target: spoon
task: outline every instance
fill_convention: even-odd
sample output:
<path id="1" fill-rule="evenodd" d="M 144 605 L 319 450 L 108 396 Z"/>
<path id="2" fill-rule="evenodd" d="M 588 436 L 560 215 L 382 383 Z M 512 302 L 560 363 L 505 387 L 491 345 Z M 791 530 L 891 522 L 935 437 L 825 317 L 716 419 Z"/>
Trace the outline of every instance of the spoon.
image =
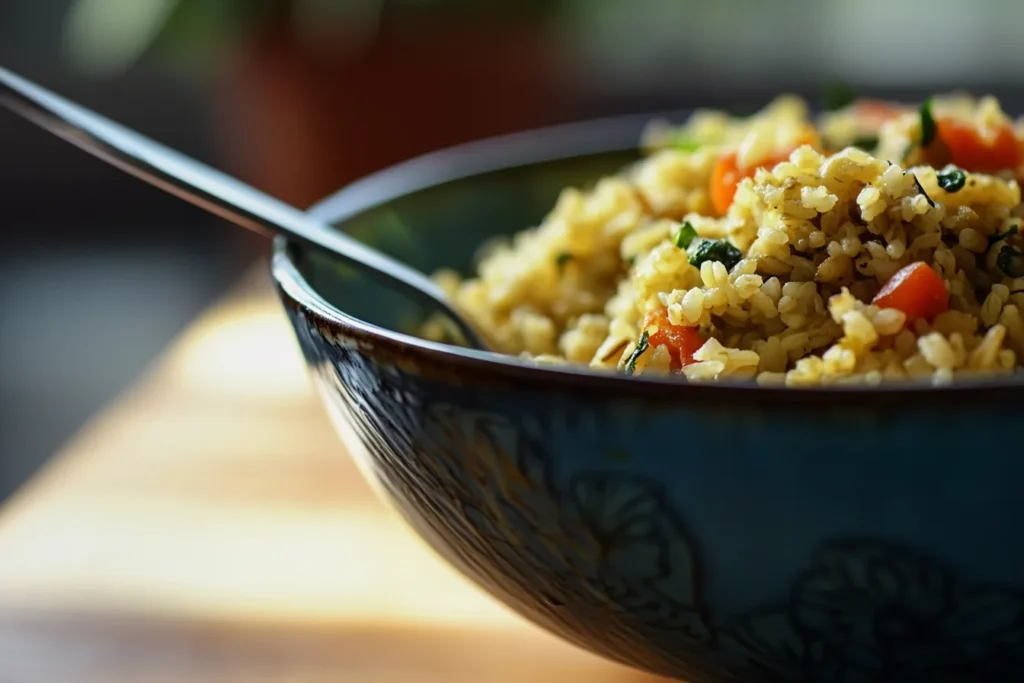
<path id="1" fill-rule="evenodd" d="M 385 283 L 398 286 L 422 302 L 443 312 L 468 345 L 480 350 L 489 350 L 484 336 L 454 305 L 440 287 L 422 273 L 336 230 L 298 209 L 257 190 L 238 180 L 179 153 L 59 96 L 5 69 L 0 66 L 0 103 L 39 126 L 130 174 L 235 224 L 265 235 L 279 234 L 324 250 Z"/>

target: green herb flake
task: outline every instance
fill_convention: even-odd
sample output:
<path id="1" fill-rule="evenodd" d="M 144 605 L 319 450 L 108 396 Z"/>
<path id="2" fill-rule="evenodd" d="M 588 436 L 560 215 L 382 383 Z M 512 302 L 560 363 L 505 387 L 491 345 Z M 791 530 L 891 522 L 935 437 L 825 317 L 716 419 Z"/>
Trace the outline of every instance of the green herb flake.
<path id="1" fill-rule="evenodd" d="M 861 135 L 853 139 L 850 144 L 851 147 L 855 147 L 867 151 L 872 151 L 878 147 L 879 139 L 877 135 Z"/>
<path id="2" fill-rule="evenodd" d="M 628 359 L 625 365 L 625 374 L 631 376 L 635 374 L 636 368 L 636 363 L 640 356 L 648 350 L 649 346 L 649 336 L 646 329 L 641 335 L 634 350 Z"/>
<path id="3" fill-rule="evenodd" d="M 730 271 L 742 258 L 742 252 L 736 247 L 726 240 L 718 240 L 700 239 L 697 243 L 696 248 L 688 251 L 690 264 L 698 268 L 706 261 L 719 261 Z"/>
<path id="4" fill-rule="evenodd" d="M 836 111 L 844 108 L 853 103 L 856 99 L 856 93 L 848 84 L 837 81 L 827 83 L 823 86 L 821 95 L 823 108 L 828 111 Z"/>
<path id="5" fill-rule="evenodd" d="M 703 145 L 700 142 L 681 134 L 673 136 L 667 146 L 676 150 L 688 152 L 695 152 Z"/>
<path id="6" fill-rule="evenodd" d="M 698 236 L 697 232 L 690 222 L 686 221 L 681 225 L 674 238 L 674 242 L 675 246 L 681 249 L 687 249 Z"/>
<path id="7" fill-rule="evenodd" d="M 633 267 L 637 261 L 638 255 L 631 255 L 623 258 L 623 262 L 629 267 Z"/>
<path id="8" fill-rule="evenodd" d="M 572 260 L 575 256 L 569 252 L 562 252 L 557 255 L 555 263 L 560 273 L 563 271 L 565 264 Z"/>
<path id="9" fill-rule="evenodd" d="M 1024 252 L 1008 244 L 1004 244 L 997 255 L 996 264 L 1000 271 L 1009 278 L 1024 277 Z"/>
<path id="10" fill-rule="evenodd" d="M 937 174 L 937 181 L 940 188 L 949 193 L 955 193 L 962 189 L 966 184 L 967 176 L 963 170 L 955 167 L 950 168 Z"/>
<path id="11" fill-rule="evenodd" d="M 930 206 L 934 208 L 936 205 L 934 201 L 930 197 L 925 190 L 918 179 L 916 175 L 912 174 L 917 188 L 920 194 L 924 196 Z"/>
<path id="12" fill-rule="evenodd" d="M 1017 225 L 1012 226 L 1004 233 L 994 235 L 989 238 L 989 245 L 990 247 L 999 242 L 1016 235 L 1019 233 L 1019 226 Z"/>
<path id="13" fill-rule="evenodd" d="M 920 141 L 921 146 L 926 147 L 934 141 L 936 134 L 936 124 L 932 109 L 932 101 L 929 97 L 921 106 L 919 111 L 921 132 Z"/>

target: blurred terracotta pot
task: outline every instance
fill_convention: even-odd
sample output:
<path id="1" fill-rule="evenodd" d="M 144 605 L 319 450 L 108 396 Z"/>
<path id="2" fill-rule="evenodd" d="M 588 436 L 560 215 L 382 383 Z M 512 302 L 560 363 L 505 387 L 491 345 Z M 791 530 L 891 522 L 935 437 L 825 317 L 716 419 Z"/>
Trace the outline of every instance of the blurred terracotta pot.
<path id="1" fill-rule="evenodd" d="M 536 126 L 558 118 L 559 102 L 555 95 L 551 54 L 535 32 L 469 28 L 383 38 L 358 53 L 323 54 L 307 50 L 285 36 L 270 36 L 258 43 L 228 77 L 222 89 L 223 122 L 221 131 L 233 171 L 258 187 L 301 207 L 362 176 L 415 155 L 469 140 Z"/>

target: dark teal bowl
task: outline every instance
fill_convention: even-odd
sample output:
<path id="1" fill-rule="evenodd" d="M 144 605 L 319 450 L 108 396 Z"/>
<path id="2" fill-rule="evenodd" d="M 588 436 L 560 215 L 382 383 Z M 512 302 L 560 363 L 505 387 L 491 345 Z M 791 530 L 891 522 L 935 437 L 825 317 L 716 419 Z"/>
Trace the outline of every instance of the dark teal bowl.
<path id="1" fill-rule="evenodd" d="M 308 362 L 345 443 L 368 477 L 436 550 L 469 577 L 529 619 L 598 654 L 647 670 L 699 683 L 1011 682 L 1024 680 L 1024 453 L 1020 435 L 1024 384 L 1007 382 L 928 388 L 794 390 L 684 383 L 529 366 L 517 360 L 424 342 L 407 334 L 425 314 L 407 299 L 321 256 L 278 242 L 273 261 L 273 275 Z M 353 185 L 314 208 L 314 214 L 423 270 L 470 266 L 475 247 L 488 237 L 535 225 L 566 185 L 585 185 L 635 159 L 642 118 L 605 121 L 485 142 L 419 159 Z"/>

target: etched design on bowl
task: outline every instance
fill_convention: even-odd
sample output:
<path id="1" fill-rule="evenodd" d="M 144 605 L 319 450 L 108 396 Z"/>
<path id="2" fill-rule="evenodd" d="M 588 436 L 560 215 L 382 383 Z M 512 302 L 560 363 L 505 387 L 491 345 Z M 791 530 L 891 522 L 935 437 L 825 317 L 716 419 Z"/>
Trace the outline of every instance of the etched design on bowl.
<path id="1" fill-rule="evenodd" d="M 459 402 L 460 388 L 425 380 L 416 370 L 378 361 L 372 351 L 320 329 L 303 314 L 291 312 L 304 354 L 371 456 L 373 475 L 405 517 L 439 552 L 501 599 L 552 631 L 595 652 L 641 668 L 699 683 L 1004 683 L 1024 676 L 1024 591 L 969 581 L 927 553 L 882 539 L 835 538 L 822 543 L 776 604 L 757 606 L 736 618 L 718 621 L 703 587 L 704 563 L 699 547 L 660 481 L 623 470 L 612 458 L 605 469 L 563 472 L 546 436 L 588 418 L 570 411 L 541 422 L 511 408 L 502 414 Z"/>

